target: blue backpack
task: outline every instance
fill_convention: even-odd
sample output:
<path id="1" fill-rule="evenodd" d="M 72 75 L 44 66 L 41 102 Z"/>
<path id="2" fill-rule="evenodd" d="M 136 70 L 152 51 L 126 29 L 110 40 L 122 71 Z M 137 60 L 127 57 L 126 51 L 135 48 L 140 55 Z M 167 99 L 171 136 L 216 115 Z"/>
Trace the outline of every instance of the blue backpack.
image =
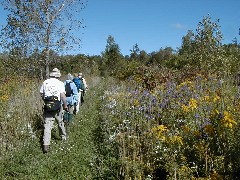
<path id="1" fill-rule="evenodd" d="M 81 79 L 77 77 L 76 76 L 73 80 L 73 81 L 75 84 L 79 92 L 80 88 L 81 90 L 85 90 L 85 89 L 82 79 Z"/>

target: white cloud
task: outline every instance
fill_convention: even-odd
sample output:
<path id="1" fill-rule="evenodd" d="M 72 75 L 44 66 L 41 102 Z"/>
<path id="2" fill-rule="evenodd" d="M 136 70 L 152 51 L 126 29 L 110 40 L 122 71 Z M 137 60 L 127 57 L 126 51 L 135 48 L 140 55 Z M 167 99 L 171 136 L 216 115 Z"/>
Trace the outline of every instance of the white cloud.
<path id="1" fill-rule="evenodd" d="M 176 24 L 172 24 L 171 26 L 178 29 L 184 29 L 185 27 L 185 26 L 179 23 L 174 23 Z"/>

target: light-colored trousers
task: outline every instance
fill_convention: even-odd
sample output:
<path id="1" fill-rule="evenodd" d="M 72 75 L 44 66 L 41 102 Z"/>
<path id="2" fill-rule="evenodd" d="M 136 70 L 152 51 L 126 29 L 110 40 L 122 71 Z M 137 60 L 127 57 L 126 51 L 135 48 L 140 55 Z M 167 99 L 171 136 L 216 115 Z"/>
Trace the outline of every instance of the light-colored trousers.
<path id="1" fill-rule="evenodd" d="M 57 120 L 58 126 L 60 133 L 60 137 L 61 135 L 62 139 L 65 138 L 66 138 L 66 131 L 63 120 L 63 108 L 60 108 L 62 109 L 58 112 L 45 112 L 44 110 L 44 126 L 43 141 L 43 145 L 50 145 L 51 137 L 51 131 L 53 127 L 55 120 Z"/>
<path id="2" fill-rule="evenodd" d="M 83 92 L 79 91 L 78 96 L 78 102 L 76 106 L 76 113 L 78 113 L 80 109 L 81 103 L 81 93 Z"/>

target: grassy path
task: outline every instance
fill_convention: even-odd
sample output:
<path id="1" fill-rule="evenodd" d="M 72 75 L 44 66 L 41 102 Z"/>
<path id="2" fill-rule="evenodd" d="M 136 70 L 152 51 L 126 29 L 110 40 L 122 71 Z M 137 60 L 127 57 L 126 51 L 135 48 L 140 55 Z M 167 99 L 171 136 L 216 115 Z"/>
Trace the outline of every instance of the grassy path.
<path id="1" fill-rule="evenodd" d="M 1 160 L 0 171 L 1 179 L 25 179 L 23 180 L 32 179 L 81 179 L 96 179 L 98 173 L 95 171 L 96 167 L 94 163 L 97 156 L 95 132 L 97 128 L 99 115 L 98 108 L 100 103 L 101 87 L 97 87 L 98 81 L 95 80 L 87 93 L 85 97 L 85 102 L 81 107 L 80 113 L 76 115 L 72 123 L 69 127 L 69 136 L 67 141 L 63 141 L 59 140 L 57 126 L 54 127 L 53 132 L 53 138 L 51 142 L 50 152 L 47 154 L 43 154 L 40 147 L 39 138 L 29 139 L 24 143 L 23 148 L 18 150 L 18 152 L 13 152 L 9 154 Z"/>

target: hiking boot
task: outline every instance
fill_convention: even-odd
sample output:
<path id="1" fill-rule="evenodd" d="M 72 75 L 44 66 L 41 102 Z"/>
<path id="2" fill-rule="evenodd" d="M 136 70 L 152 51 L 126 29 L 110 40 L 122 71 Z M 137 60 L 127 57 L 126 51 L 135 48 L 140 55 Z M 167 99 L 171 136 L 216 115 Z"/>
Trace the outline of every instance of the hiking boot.
<path id="1" fill-rule="evenodd" d="M 49 149 L 49 145 L 43 145 L 43 153 L 48 153 Z"/>

